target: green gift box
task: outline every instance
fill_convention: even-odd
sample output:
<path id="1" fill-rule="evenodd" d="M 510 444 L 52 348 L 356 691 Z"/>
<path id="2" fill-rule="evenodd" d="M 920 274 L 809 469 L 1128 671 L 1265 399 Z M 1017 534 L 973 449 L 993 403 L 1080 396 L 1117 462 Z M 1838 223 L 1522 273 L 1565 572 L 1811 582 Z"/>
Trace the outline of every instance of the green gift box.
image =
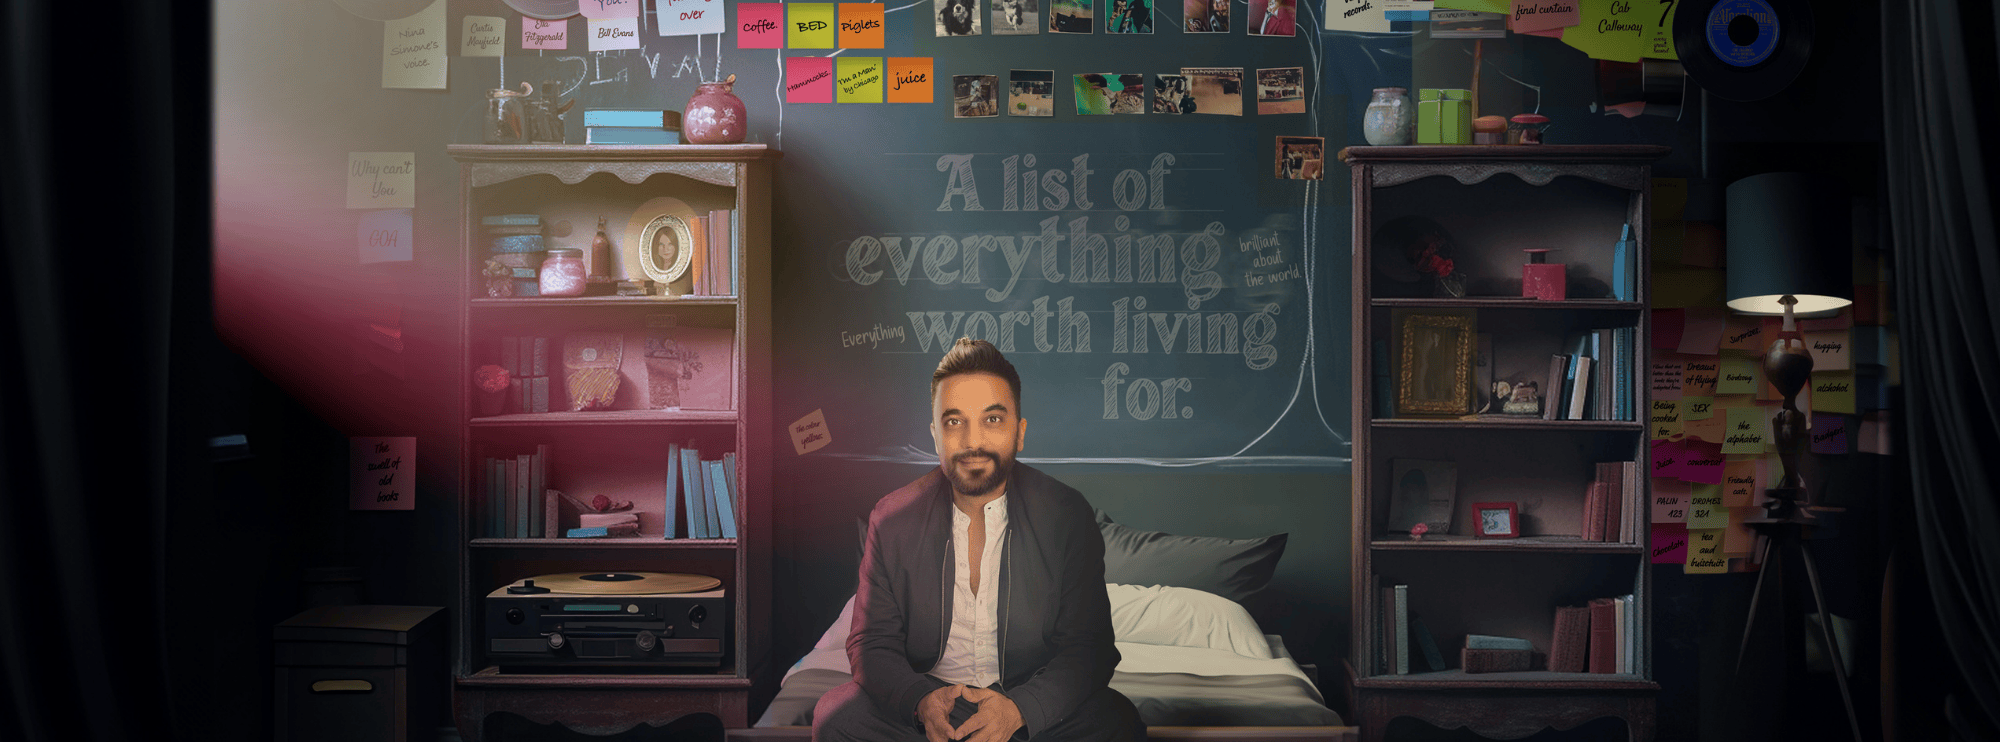
<path id="1" fill-rule="evenodd" d="M 1421 144 L 1441 144 L 1441 127 L 1442 89 L 1423 88 L 1418 90 L 1418 122 L 1416 143 Z"/>
<path id="2" fill-rule="evenodd" d="M 1439 89 L 1440 96 L 1438 133 L 1439 137 L 1435 143 L 1450 145 L 1462 145 L 1471 143 L 1471 121 L 1472 117 L 1470 91 L 1465 89 Z"/>

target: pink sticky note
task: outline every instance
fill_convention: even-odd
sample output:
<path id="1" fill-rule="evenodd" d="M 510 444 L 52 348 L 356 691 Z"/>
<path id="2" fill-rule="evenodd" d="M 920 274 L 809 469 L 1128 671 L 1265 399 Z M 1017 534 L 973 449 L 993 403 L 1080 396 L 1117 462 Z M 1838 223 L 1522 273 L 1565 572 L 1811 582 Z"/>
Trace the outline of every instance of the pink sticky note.
<path id="1" fill-rule="evenodd" d="M 1684 524 L 1692 491 L 1692 484 L 1678 479 L 1653 478 L 1651 482 L 1651 492 L 1653 500 L 1650 509 L 1650 522 Z"/>
<path id="2" fill-rule="evenodd" d="M 1683 452 L 1680 479 L 1696 484 L 1721 484 L 1725 462 L 1720 443 L 1685 438 L 1682 442 Z"/>
<path id="3" fill-rule="evenodd" d="M 783 3 L 742 3 L 737 5 L 737 45 L 739 49 L 772 49 L 783 48 L 785 36 Z"/>
<path id="4" fill-rule="evenodd" d="M 833 77 L 834 58 L 830 57 L 807 57 L 786 57 L 786 103 L 832 103 L 834 94 Z"/>
<path id="5" fill-rule="evenodd" d="M 1513 0 L 1508 25 L 1516 33 L 1528 33 L 1542 31 L 1558 31 L 1564 27 L 1576 25 L 1582 21 L 1576 0 Z"/>
<path id="6" fill-rule="evenodd" d="M 1854 418 L 1843 415 L 1822 412 L 1813 414 L 1810 436 L 1812 452 L 1816 454 L 1845 454 L 1850 452 L 1848 432 Z"/>
<path id="7" fill-rule="evenodd" d="M 1652 347 L 1656 349 L 1674 350 L 1680 346 L 1685 320 L 1685 309 L 1657 309 L 1652 311 Z"/>
<path id="8" fill-rule="evenodd" d="M 1657 523 L 1651 526 L 1652 564 L 1680 564 L 1685 562 L 1688 544 L 1687 529 L 1684 523 Z"/>
<path id="9" fill-rule="evenodd" d="M 1681 440 L 1651 440 L 1652 464 L 1651 476 L 1657 478 L 1680 479 L 1684 466 L 1685 450 Z"/>
<path id="10" fill-rule="evenodd" d="M 1725 316 L 1722 309 L 1710 307 L 1698 307 L 1684 310 L 1684 323 L 1678 349 L 1681 353 L 1699 355 L 1715 355 L 1721 342 L 1725 323 Z"/>
<path id="11" fill-rule="evenodd" d="M 584 17 L 592 19 L 623 18 L 638 18 L 640 10 L 641 0 L 579 0 L 578 5 L 579 11 Z"/>
<path id="12" fill-rule="evenodd" d="M 547 20 L 523 16 L 520 26 L 522 30 L 521 45 L 524 50 L 567 50 L 568 19 Z"/>

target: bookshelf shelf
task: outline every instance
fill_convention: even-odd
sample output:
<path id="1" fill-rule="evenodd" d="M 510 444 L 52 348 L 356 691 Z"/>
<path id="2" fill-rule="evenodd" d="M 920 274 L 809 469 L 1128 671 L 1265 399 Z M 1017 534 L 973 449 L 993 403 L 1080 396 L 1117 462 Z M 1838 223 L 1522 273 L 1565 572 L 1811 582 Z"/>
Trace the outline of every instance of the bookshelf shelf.
<path id="1" fill-rule="evenodd" d="M 581 297 L 473 298 L 469 303 L 473 309 L 491 309 L 539 307 L 635 307 L 658 308 L 681 306 L 732 306 L 737 303 L 737 296 L 687 296 L 679 297 L 657 296 L 587 296 Z"/>
<path id="2" fill-rule="evenodd" d="M 666 539 L 654 537 L 637 537 L 633 538 L 525 538 L 475 538 L 469 543 L 470 547 L 485 549 L 547 549 L 570 550 L 609 549 L 735 549 L 739 539 Z"/>
<path id="3" fill-rule="evenodd" d="M 1652 738 L 1658 684 L 1651 678 L 1650 625 L 1648 430 L 1650 163 L 1668 152 L 1665 147 L 1567 145 L 1552 147 L 1349 147 L 1340 154 L 1352 171 L 1353 250 L 1352 363 L 1352 650 L 1346 664 L 1363 741 L 1380 742 L 1391 718 L 1412 717 L 1439 727 L 1510 740 L 1608 715 L 1623 719 L 1633 740 Z M 1429 297 L 1433 287 L 1380 260 L 1405 260 L 1410 244 L 1377 245 L 1377 229 L 1391 223 L 1414 240 L 1440 239 L 1440 254 L 1462 268 L 1467 298 Z M 1466 673 L 1460 651 L 1472 634 L 1515 639 L 1532 646 L 1531 671 Z M 1566 265 L 1567 300 L 1518 299 L 1527 248 L 1554 248 L 1550 262 Z M 1561 419 L 1461 412 L 1496 408 L 1493 381 L 1533 387 Z M 1596 668 L 1599 672 L 1548 672 L 1557 635 L 1564 637 L 1561 668 Z M 1481 538 L 1482 528 L 1531 534 L 1513 538 Z M 1417 521 L 1432 525 L 1421 541 L 1406 534 Z M 1579 419 L 1568 419 L 1566 405 L 1580 405 Z M 1579 635 L 1577 615 L 1591 620 Z M 1628 224 L 1632 241 L 1618 243 Z M 1570 621 L 1557 626 L 1558 607 Z"/>
<path id="4" fill-rule="evenodd" d="M 699 674 L 646 672 L 577 674 L 573 673 L 535 673 L 503 672 L 499 667 L 489 666 L 460 679 L 461 686 L 484 687 L 564 687 L 597 688 L 606 687 L 632 689 L 663 688 L 746 688 L 752 684 L 749 679 L 725 674 Z"/>
<path id="5" fill-rule="evenodd" d="M 740 417 L 736 412 L 727 410 L 610 410 L 582 412 L 517 413 L 469 419 L 468 424 L 474 427 L 574 425 L 671 425 L 690 424 L 735 425 Z"/>

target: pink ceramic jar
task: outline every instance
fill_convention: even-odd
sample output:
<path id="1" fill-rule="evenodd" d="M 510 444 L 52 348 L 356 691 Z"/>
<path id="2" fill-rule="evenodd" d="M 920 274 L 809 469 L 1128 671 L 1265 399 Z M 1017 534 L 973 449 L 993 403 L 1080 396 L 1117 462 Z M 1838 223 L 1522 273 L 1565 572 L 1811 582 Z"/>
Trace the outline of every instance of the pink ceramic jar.
<path id="1" fill-rule="evenodd" d="M 556 248 L 548 250 L 539 272 L 539 288 L 541 296 L 582 296 L 586 283 L 585 270 L 581 250 L 574 248 Z"/>
<path id="2" fill-rule="evenodd" d="M 744 141 L 747 131 L 747 120 L 743 102 L 731 92 L 735 76 L 731 74 L 723 81 L 701 83 L 687 105 L 683 118 L 683 135 L 688 142 L 698 144 L 732 144 Z"/>

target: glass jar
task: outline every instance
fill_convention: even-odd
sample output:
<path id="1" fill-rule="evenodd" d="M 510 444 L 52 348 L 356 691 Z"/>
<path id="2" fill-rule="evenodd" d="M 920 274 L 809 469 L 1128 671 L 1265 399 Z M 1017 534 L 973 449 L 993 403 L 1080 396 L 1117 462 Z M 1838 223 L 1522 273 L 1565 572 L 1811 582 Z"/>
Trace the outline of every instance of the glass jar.
<path id="1" fill-rule="evenodd" d="M 547 251 L 547 256 L 542 263 L 539 272 L 539 293 L 544 296 L 582 296 L 586 286 L 585 267 L 582 258 L 582 250 L 574 248 L 554 248 Z"/>
<path id="2" fill-rule="evenodd" d="M 1366 108 L 1362 127 L 1365 138 L 1370 145 L 1381 146 L 1408 145 L 1414 140 L 1415 116 L 1407 95 L 1407 89 L 1400 87 L 1374 88 L 1371 100 Z"/>
<path id="3" fill-rule="evenodd" d="M 520 144 L 529 142 L 531 137 L 525 99 L 532 87 L 523 82 L 522 90 L 500 89 L 489 89 L 482 129 L 482 141 L 486 144 Z"/>

